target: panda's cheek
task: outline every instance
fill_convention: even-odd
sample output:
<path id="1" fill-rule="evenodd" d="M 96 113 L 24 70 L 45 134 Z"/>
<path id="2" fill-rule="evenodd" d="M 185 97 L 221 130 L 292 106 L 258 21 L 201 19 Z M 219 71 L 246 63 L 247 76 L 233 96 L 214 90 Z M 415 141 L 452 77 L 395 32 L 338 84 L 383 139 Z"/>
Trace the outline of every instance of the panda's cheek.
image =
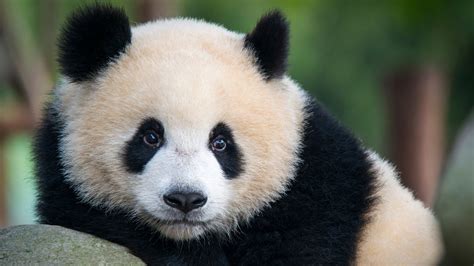
<path id="1" fill-rule="evenodd" d="M 164 184 L 159 184 L 154 178 L 150 178 L 145 175 L 141 175 L 138 179 L 135 186 L 133 190 L 134 195 L 140 207 L 144 209 L 148 212 L 153 213 L 160 212 L 161 208 L 161 204 L 160 203 L 161 199 L 160 195 L 159 188 L 160 187 L 164 186 Z"/>
<path id="2" fill-rule="evenodd" d="M 158 200 L 156 196 L 151 193 L 147 190 L 147 185 L 142 182 L 134 188 L 134 195 L 138 204 L 139 208 L 144 210 L 149 213 L 154 213 L 158 211 L 159 211 L 157 201 Z"/>
<path id="3" fill-rule="evenodd" d="M 163 209 L 163 196 L 166 192 L 168 188 L 172 185 L 172 177 L 168 175 L 169 169 L 167 172 L 168 165 L 160 164 L 159 161 L 160 158 L 153 158 L 146 166 L 143 172 L 137 175 L 133 175 L 135 187 L 134 188 L 134 194 L 139 204 L 144 208 L 149 211 L 157 212 Z M 155 157 L 159 157 L 157 154 Z"/>

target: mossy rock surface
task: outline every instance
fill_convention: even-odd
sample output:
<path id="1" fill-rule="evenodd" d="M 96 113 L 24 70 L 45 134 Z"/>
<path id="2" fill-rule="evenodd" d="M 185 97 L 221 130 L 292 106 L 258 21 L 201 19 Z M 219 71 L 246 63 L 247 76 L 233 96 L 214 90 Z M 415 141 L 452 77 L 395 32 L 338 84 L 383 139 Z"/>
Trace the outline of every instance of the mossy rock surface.
<path id="1" fill-rule="evenodd" d="M 22 225 L 6 228 L 0 230 L 0 265 L 39 265 L 135 265 L 145 265 L 142 261 L 128 252 L 126 248 L 94 236 L 65 228 L 59 226 L 43 225 Z"/>

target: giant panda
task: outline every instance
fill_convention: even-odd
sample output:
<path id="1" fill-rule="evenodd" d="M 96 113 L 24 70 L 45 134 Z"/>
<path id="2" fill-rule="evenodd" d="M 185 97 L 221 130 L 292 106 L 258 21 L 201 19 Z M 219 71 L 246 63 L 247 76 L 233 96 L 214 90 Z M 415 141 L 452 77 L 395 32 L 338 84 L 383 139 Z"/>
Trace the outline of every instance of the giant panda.
<path id="1" fill-rule="evenodd" d="M 124 246 L 148 264 L 189 265 L 428 265 L 437 263 L 441 252 L 438 229 L 434 216 L 401 185 L 392 166 L 362 144 L 323 107 L 286 74 L 289 27 L 283 15 L 277 10 L 264 15 L 249 34 L 235 33 L 215 24 L 193 19 L 180 18 L 154 21 L 131 27 L 124 10 L 107 5 L 98 4 L 78 10 L 68 20 L 59 39 L 59 62 L 61 77 L 46 106 L 43 119 L 36 135 L 34 149 L 38 190 L 37 211 L 40 223 L 58 225 L 91 234 Z"/>

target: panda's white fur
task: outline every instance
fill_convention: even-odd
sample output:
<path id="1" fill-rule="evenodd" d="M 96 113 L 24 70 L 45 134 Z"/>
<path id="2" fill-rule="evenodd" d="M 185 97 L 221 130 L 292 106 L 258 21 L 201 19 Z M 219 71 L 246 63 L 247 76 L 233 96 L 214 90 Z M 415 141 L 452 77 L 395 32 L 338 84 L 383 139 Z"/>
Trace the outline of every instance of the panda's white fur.
<path id="1" fill-rule="evenodd" d="M 231 233 L 238 224 L 246 221 L 284 194 L 298 167 L 298 154 L 301 149 L 307 95 L 289 76 L 262 82 L 262 76 L 254 66 L 253 54 L 243 47 L 243 35 L 229 31 L 222 27 L 202 21 L 178 18 L 156 21 L 133 27 L 131 45 L 94 80 L 77 82 L 64 77 L 55 91 L 53 106 L 64 125 L 59 145 L 61 161 L 65 166 L 67 180 L 77 191 L 84 202 L 96 206 L 126 210 L 132 219 L 143 221 L 167 237 L 178 240 L 199 238 L 207 232 Z M 393 168 L 374 153 L 367 151 L 375 176 L 377 201 L 369 213 L 369 223 L 361 231 L 355 262 L 361 265 L 428 265 L 437 263 L 441 253 L 438 226 L 432 214 L 401 185 Z M 121 156 L 125 144 L 133 135 L 140 122 L 147 117 L 156 117 L 162 122 L 166 131 L 167 145 L 148 162 L 141 174 L 130 174 L 124 168 Z M 243 153 L 245 169 L 238 179 L 228 180 L 207 145 L 209 133 L 220 120 L 230 124 Z M 188 215 L 187 219 L 195 224 L 172 224 L 159 221 L 181 219 L 183 214 L 163 203 L 162 197 L 171 187 L 185 187 L 204 192 L 209 199 L 204 207 Z"/>

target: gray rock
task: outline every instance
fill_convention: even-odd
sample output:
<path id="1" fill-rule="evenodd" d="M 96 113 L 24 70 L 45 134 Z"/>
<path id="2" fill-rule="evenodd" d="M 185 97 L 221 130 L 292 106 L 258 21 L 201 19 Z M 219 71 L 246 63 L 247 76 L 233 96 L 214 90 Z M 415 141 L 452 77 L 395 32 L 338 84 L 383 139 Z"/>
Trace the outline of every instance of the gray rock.
<path id="1" fill-rule="evenodd" d="M 34 264 L 49 265 L 106 265 L 145 265 L 142 261 L 128 252 L 126 248 L 91 235 L 79 232 L 58 226 L 42 225 L 22 225 L 6 228 L 0 230 L 0 265 L 30 265 Z"/>

